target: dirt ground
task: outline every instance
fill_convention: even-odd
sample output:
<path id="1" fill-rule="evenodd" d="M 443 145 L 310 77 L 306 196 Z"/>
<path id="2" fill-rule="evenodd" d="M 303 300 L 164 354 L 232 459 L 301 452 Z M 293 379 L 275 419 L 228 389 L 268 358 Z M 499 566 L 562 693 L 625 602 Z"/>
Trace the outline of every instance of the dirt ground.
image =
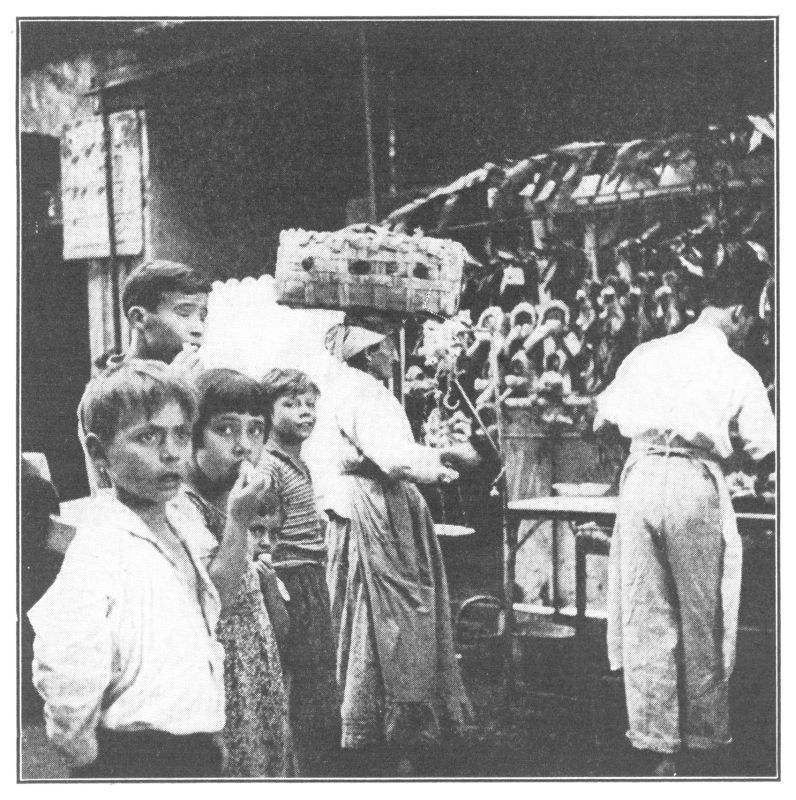
<path id="1" fill-rule="evenodd" d="M 476 658 L 462 660 L 464 678 L 475 710 L 475 719 L 462 740 L 443 750 L 429 753 L 424 764 L 419 766 L 419 776 L 440 778 L 505 777 L 521 778 L 580 777 L 637 777 L 638 764 L 624 737 L 625 720 L 621 683 L 616 677 L 598 680 L 592 685 L 596 704 L 592 715 L 589 704 L 578 698 L 575 684 L 560 673 L 560 664 L 554 669 L 537 659 L 529 663 L 518 660 L 519 683 L 513 702 L 505 703 L 499 669 L 481 654 Z M 725 777 L 774 777 L 777 771 L 773 641 L 753 634 L 742 634 L 739 643 L 739 657 L 732 688 L 732 721 L 735 740 L 716 774 Z M 62 762 L 52 751 L 44 737 L 40 720 L 31 718 L 21 729 L 21 780 L 63 779 L 69 776 Z M 374 769 L 342 772 L 341 777 L 386 777 L 384 770 Z M 594 652 L 599 654 L 601 643 L 599 635 L 593 637 Z"/>

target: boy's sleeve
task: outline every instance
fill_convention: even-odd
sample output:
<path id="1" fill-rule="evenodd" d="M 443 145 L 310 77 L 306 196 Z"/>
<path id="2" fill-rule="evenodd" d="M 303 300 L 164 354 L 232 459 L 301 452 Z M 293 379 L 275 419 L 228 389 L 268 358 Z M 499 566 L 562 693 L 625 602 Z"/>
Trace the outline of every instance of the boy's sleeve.
<path id="1" fill-rule="evenodd" d="M 33 671 L 33 681 L 43 699 L 47 736 L 56 748 L 63 753 L 71 766 L 80 766 L 93 762 L 97 756 L 96 730 L 101 712 L 103 696 L 112 679 L 112 641 L 108 615 L 111 605 L 112 590 L 110 574 L 93 544 L 95 537 L 79 530 L 67 553 L 61 571 L 54 584 L 28 614 L 35 633 Z"/>

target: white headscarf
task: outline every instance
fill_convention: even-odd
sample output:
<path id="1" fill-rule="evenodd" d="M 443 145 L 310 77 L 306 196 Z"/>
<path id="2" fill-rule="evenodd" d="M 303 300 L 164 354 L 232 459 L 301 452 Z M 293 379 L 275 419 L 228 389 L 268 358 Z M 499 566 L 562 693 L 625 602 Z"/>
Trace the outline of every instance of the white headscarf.
<path id="1" fill-rule="evenodd" d="M 338 323 L 330 328 L 326 335 L 325 345 L 330 354 L 339 361 L 347 361 L 358 353 L 386 339 L 386 334 L 373 331 L 365 328 Z"/>

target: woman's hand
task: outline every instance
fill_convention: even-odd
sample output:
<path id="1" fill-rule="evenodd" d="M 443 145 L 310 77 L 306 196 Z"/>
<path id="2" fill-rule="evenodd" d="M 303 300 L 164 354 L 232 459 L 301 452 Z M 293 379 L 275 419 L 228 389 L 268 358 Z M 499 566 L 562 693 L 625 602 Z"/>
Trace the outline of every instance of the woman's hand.
<path id="1" fill-rule="evenodd" d="M 441 463 L 440 466 L 440 470 L 437 476 L 437 481 L 442 484 L 449 484 L 459 479 L 459 473 L 455 470 Z"/>
<path id="2" fill-rule="evenodd" d="M 464 442 L 458 442 L 441 449 L 440 456 L 442 463 L 450 468 L 454 468 L 460 470 L 474 469 L 479 466 L 482 460 L 476 449 L 472 445 L 469 441 Z"/>

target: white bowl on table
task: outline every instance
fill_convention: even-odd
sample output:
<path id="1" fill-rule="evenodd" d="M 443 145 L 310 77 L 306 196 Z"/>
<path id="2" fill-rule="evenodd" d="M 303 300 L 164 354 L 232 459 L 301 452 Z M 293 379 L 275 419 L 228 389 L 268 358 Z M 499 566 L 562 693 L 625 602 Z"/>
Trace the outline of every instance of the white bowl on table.
<path id="1" fill-rule="evenodd" d="M 601 497 L 606 495 L 610 492 L 612 485 L 608 483 L 587 483 L 554 483 L 551 487 L 555 495 L 569 497 Z"/>
<path id="2" fill-rule="evenodd" d="M 437 537 L 452 538 L 458 538 L 467 537 L 475 534 L 475 530 L 472 528 L 463 526 L 435 523 L 434 526 Z"/>

